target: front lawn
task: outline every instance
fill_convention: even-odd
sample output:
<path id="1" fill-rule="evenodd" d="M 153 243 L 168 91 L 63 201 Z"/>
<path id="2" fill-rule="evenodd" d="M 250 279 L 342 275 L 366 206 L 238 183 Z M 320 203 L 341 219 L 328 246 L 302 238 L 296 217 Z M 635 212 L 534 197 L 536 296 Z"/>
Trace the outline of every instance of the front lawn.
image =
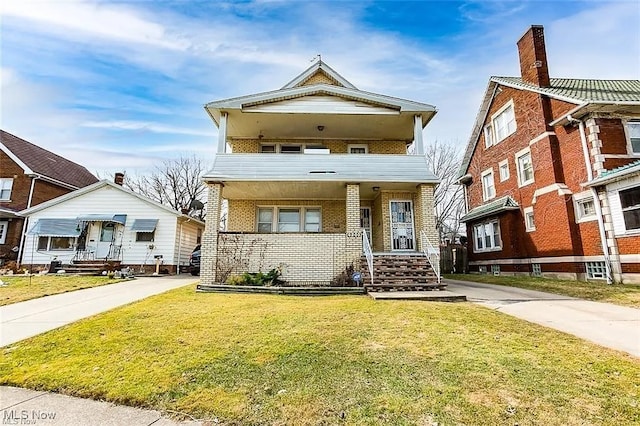
<path id="1" fill-rule="evenodd" d="M 163 410 L 232 425 L 390 424 L 397 425 L 507 424 L 574 425 L 581 424 L 617 425 L 640 423 L 640 360 L 476 305 L 401 301 L 376 302 L 363 296 L 304 297 L 240 294 L 198 294 L 189 286 L 135 303 L 1 349 L 0 383 L 52 391 Z"/>
<path id="2" fill-rule="evenodd" d="M 443 277 L 450 279 L 509 286 L 548 292 L 595 301 L 611 303 L 619 305 L 640 308 L 640 285 L 628 284 L 615 284 L 609 285 L 602 281 L 589 282 L 572 280 L 561 280 L 524 276 L 497 276 L 485 274 L 448 274 Z"/>
<path id="3" fill-rule="evenodd" d="M 11 276 L 0 276 L 0 281 L 7 285 L 0 286 L 0 306 L 28 300 L 50 295 L 115 283 L 123 280 L 115 279 L 111 279 L 101 276 L 52 275 L 18 276 L 17 275 Z"/>

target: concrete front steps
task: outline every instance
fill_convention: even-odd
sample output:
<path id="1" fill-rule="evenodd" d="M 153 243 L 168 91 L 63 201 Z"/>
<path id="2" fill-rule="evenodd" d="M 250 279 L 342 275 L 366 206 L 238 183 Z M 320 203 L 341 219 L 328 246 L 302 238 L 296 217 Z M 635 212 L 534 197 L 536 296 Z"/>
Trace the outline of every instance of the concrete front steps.
<path id="1" fill-rule="evenodd" d="M 80 261 L 75 260 L 70 264 L 64 265 L 60 268 L 69 274 L 84 275 L 101 275 L 103 271 L 115 271 L 120 270 L 120 261 L 87 260 Z"/>
<path id="2" fill-rule="evenodd" d="M 362 256 L 361 263 L 364 266 L 363 277 L 365 288 L 368 292 L 389 291 L 419 291 L 442 290 L 446 288 L 446 284 L 442 283 L 438 284 L 437 277 L 426 256 L 417 252 L 415 253 L 374 253 L 373 260 L 373 284 L 371 284 L 369 277 L 369 272 L 366 257 Z"/>

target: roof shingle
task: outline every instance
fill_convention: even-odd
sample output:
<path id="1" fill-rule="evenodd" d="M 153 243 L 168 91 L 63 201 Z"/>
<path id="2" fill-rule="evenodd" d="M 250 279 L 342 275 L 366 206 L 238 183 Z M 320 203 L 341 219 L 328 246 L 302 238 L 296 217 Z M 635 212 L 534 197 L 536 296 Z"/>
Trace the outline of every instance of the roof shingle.
<path id="1" fill-rule="evenodd" d="M 10 152 L 27 166 L 33 172 L 78 188 L 84 187 L 98 181 L 99 180 L 84 167 L 78 164 L 13 135 L 3 130 L 0 130 L 0 141 Z"/>

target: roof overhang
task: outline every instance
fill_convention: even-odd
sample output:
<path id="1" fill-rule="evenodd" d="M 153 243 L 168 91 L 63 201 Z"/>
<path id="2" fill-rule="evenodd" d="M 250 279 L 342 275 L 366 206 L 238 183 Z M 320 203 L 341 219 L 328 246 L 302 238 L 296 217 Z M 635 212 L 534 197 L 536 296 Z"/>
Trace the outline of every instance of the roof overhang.
<path id="1" fill-rule="evenodd" d="M 570 124 L 570 118 L 577 119 L 582 119 L 592 114 L 603 115 L 616 115 L 627 116 L 640 115 L 640 103 L 632 102 L 620 102 L 616 103 L 604 102 L 594 102 L 592 103 L 585 103 L 581 104 L 562 116 L 549 123 L 549 125 L 553 127 L 558 126 L 566 126 Z"/>
<path id="2" fill-rule="evenodd" d="M 626 166 L 621 167 L 615 170 L 610 171 L 606 173 L 602 176 L 595 178 L 590 181 L 586 182 L 583 186 L 588 187 L 596 187 L 605 185 L 630 178 L 636 176 L 640 175 L 640 160 L 632 163 Z"/>
<path id="3" fill-rule="evenodd" d="M 505 196 L 491 202 L 479 206 L 471 210 L 459 220 L 464 223 L 504 213 L 505 212 L 513 210 L 518 210 L 519 206 L 513 198 L 509 196 Z"/>

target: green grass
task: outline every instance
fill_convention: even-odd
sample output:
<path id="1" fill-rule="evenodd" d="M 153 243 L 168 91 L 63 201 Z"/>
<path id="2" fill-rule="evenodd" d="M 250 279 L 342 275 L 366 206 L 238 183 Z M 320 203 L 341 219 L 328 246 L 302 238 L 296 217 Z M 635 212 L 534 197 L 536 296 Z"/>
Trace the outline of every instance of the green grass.
<path id="1" fill-rule="evenodd" d="M 443 277 L 458 280 L 509 286 L 548 292 L 556 294 L 560 294 L 594 301 L 611 303 L 619 305 L 640 308 L 640 285 L 626 284 L 613 284 L 609 285 L 604 282 L 590 282 L 571 280 L 561 280 L 523 276 L 502 276 L 471 274 L 448 274 Z"/>
<path id="2" fill-rule="evenodd" d="M 404 301 L 376 302 L 366 297 L 342 296 L 309 298 L 266 295 L 196 294 L 192 285 L 132 304 L 1 349 L 0 384 L 53 391 L 162 410 L 202 419 L 217 419 L 225 425 L 388 424 L 398 425 L 439 424 L 615 425 L 640 423 L 640 360 L 476 305 Z"/>
<path id="3" fill-rule="evenodd" d="M 8 285 L 0 287 L 0 306 L 28 300 L 50 295 L 116 283 L 123 280 L 113 279 L 100 276 L 49 275 L 37 275 L 32 277 L 26 276 L 0 276 L 0 280 Z"/>

